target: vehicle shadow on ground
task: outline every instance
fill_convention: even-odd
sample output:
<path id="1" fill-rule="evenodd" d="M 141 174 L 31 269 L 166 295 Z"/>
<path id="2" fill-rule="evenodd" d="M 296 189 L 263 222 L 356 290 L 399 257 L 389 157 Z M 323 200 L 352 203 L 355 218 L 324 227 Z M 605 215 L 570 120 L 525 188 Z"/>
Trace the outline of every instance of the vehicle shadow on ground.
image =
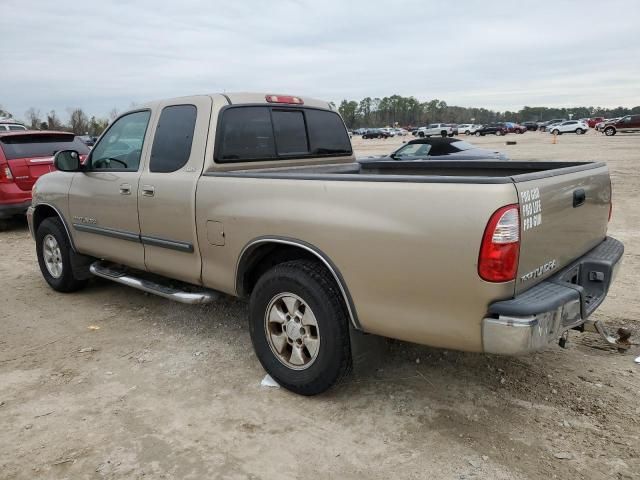
<path id="1" fill-rule="evenodd" d="M 13 217 L 6 219 L 0 220 L 0 234 L 6 232 L 13 232 L 28 231 L 28 225 L 26 217 Z"/>

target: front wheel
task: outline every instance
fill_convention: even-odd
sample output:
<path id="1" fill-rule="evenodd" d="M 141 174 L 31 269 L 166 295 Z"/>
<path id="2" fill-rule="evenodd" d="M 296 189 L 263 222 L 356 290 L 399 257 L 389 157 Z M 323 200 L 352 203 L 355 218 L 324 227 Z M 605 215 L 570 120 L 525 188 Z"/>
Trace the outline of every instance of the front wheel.
<path id="1" fill-rule="evenodd" d="M 606 136 L 612 136 L 616 134 L 616 130 L 612 127 L 609 127 L 605 129 L 604 132 Z"/>
<path id="2" fill-rule="evenodd" d="M 494 133 L 498 136 L 502 136 L 504 134 L 499 130 Z"/>
<path id="3" fill-rule="evenodd" d="M 36 235 L 36 245 L 38 262 L 43 276 L 47 283 L 56 291 L 67 293 L 79 290 L 86 285 L 87 280 L 78 278 L 74 275 L 73 266 L 75 254 L 72 249 L 68 238 L 61 221 L 57 218 L 47 218 L 39 225 Z"/>
<path id="4" fill-rule="evenodd" d="M 443 131 L 442 133 L 441 131 L 441 136 L 442 138 L 446 138 L 447 136 L 447 132 Z"/>
<path id="5" fill-rule="evenodd" d="M 256 354 L 263 367 L 276 382 L 291 391 L 303 395 L 314 395 L 324 392 L 348 374 L 351 368 L 351 352 L 347 312 L 337 286 L 333 278 L 321 263 L 305 260 L 297 260 L 276 265 L 259 279 L 252 293 L 250 303 L 250 332 Z"/>
<path id="6" fill-rule="evenodd" d="M 579 128 L 577 129 L 576 129 L 575 133 L 578 135 L 580 135 L 584 134 L 584 130 Z"/>
<path id="7" fill-rule="evenodd" d="M 481 132 L 477 131 L 476 133 L 475 131 L 475 136 L 479 137 L 480 135 L 481 137 Z"/>

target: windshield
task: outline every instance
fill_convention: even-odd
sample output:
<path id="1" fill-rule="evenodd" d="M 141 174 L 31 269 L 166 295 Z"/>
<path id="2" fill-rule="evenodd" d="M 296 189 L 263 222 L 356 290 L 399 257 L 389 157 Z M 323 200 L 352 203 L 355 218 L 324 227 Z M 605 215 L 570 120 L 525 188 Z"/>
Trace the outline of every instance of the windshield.
<path id="1" fill-rule="evenodd" d="M 421 144 L 417 143 L 415 144 L 408 144 L 404 146 L 398 150 L 394 153 L 394 157 L 427 157 L 431 148 L 431 144 Z"/>

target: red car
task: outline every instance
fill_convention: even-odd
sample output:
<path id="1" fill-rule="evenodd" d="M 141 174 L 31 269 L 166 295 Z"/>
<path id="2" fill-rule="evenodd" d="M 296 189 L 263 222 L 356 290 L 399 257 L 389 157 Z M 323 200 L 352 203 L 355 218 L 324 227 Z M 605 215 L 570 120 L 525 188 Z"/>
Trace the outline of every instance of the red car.
<path id="1" fill-rule="evenodd" d="M 53 156 L 57 151 L 70 149 L 77 150 L 81 155 L 81 159 L 89 153 L 89 148 L 72 133 L 51 131 L 24 131 L 15 131 L 0 132 L 0 224 L 10 217 L 24 214 L 31 203 L 31 190 L 36 180 L 41 176 L 54 170 L 53 161 Z"/>
<path id="2" fill-rule="evenodd" d="M 595 128 L 596 124 L 605 120 L 603 117 L 593 117 L 587 119 L 587 123 L 590 129 L 591 128 Z"/>

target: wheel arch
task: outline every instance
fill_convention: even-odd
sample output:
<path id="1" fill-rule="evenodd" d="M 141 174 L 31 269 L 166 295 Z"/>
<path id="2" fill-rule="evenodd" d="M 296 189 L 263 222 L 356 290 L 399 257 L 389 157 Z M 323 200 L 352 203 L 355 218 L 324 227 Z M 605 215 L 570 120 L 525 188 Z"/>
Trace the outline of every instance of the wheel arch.
<path id="1" fill-rule="evenodd" d="M 285 237 L 276 237 L 267 236 L 257 238 L 247 243 L 241 252 L 237 261 L 235 287 L 236 293 L 240 298 L 249 295 L 261 274 L 277 264 L 296 259 L 309 259 L 320 261 L 333 277 L 340 291 L 352 325 L 356 329 L 361 330 L 354 304 L 345 281 L 339 270 L 326 254 L 313 245 L 301 240 Z"/>
<path id="2" fill-rule="evenodd" d="M 70 243 L 72 250 L 76 253 L 76 249 L 68 225 L 60 211 L 53 205 L 46 203 L 40 203 L 35 205 L 34 209 L 32 223 L 34 236 L 40 224 L 46 219 L 55 217 L 59 218 L 64 228 Z"/>

